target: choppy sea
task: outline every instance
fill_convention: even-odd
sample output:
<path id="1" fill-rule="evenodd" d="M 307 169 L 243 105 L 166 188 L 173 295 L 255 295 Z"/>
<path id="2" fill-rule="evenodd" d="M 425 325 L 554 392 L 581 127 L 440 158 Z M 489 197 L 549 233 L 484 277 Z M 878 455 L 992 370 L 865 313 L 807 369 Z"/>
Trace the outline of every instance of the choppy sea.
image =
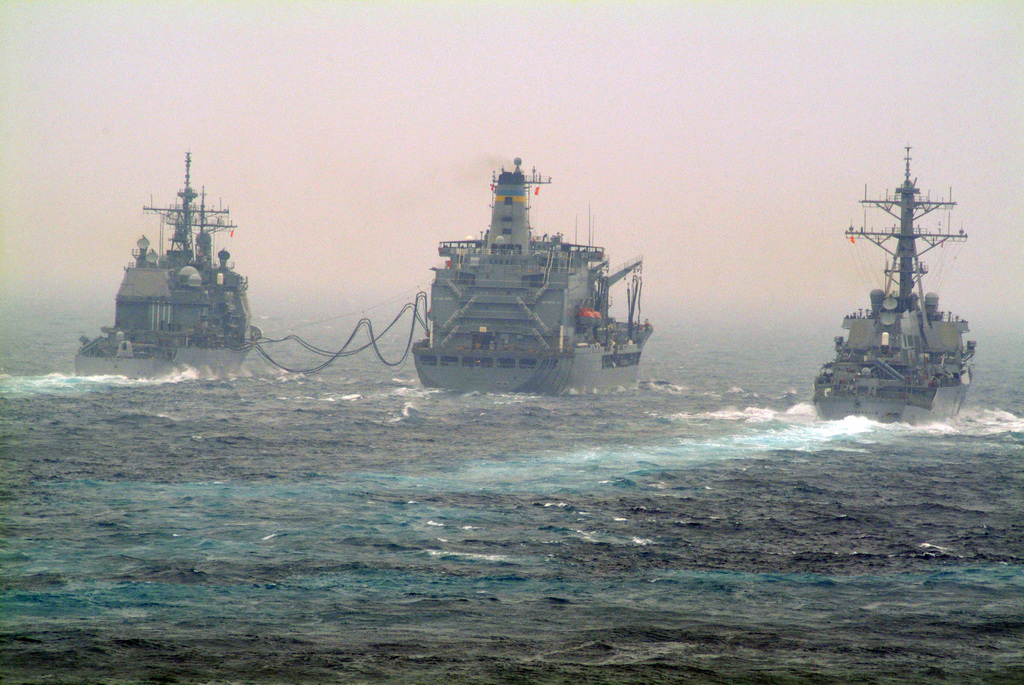
<path id="1" fill-rule="evenodd" d="M 0 340 L 0 681 L 7 683 L 644 683 L 1023 682 L 1024 676 L 1024 373 L 1022 336 L 979 336 L 978 379 L 961 416 L 925 426 L 883 425 L 859 418 L 819 422 L 809 402 L 811 381 L 832 343 L 727 331 L 710 335 L 680 326 L 658 328 L 645 353 L 639 386 L 603 394 L 556 397 L 452 393 L 422 388 L 411 364 L 388 370 L 368 356 L 343 360 L 316 377 L 279 373 L 251 357 L 246 378 L 208 380 L 188 375 L 157 381 L 72 376 L 73 355 L 81 321 L 8 320 Z M 313 331 L 325 347 L 345 336 L 338 330 Z M 284 332 L 292 321 L 268 321 L 264 330 Z M 280 352 L 301 363 L 302 350 Z"/>

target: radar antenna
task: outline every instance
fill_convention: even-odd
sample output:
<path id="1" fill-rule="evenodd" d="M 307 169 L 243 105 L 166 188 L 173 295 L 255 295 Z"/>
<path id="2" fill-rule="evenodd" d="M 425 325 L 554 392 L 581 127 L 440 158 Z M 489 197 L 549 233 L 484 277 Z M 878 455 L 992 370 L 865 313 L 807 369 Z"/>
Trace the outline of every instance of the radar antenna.
<path id="1" fill-rule="evenodd" d="M 948 241 L 959 242 L 966 240 L 967 234 L 961 229 L 959 233 L 951 233 L 948 221 L 945 232 L 933 232 L 915 226 L 915 222 L 935 210 L 941 208 L 951 208 L 957 204 L 950 200 L 932 200 L 928 197 L 920 198 L 921 192 L 910 175 L 911 147 L 906 145 L 905 170 L 905 179 L 902 185 L 881 199 L 863 199 L 860 204 L 880 209 L 899 221 L 899 225 L 886 230 L 847 229 L 847 235 L 852 239 L 856 236 L 866 238 L 886 251 L 891 257 L 885 268 L 886 279 L 885 290 L 886 294 L 896 291 L 897 304 L 895 312 L 912 311 L 915 307 L 913 294 L 916 286 L 921 304 L 924 300 L 920 278 L 928 271 L 926 265 L 920 260 L 920 256 Z M 929 246 L 923 249 L 918 248 L 919 239 Z M 887 244 L 891 240 L 897 241 L 894 248 Z"/>
<path id="2" fill-rule="evenodd" d="M 177 194 L 181 202 L 171 207 L 143 206 L 144 211 L 160 214 L 163 222 L 173 227 L 173 233 L 170 241 L 171 247 L 165 254 L 166 263 L 160 266 L 168 268 L 180 268 L 192 264 L 197 264 L 196 243 L 201 247 L 202 266 L 209 266 L 212 244 L 209 234 L 237 227 L 228 220 L 229 209 L 223 208 L 214 209 L 206 207 L 204 190 L 197 218 L 194 202 L 200 195 L 190 186 L 191 152 L 186 152 L 185 186 Z"/>

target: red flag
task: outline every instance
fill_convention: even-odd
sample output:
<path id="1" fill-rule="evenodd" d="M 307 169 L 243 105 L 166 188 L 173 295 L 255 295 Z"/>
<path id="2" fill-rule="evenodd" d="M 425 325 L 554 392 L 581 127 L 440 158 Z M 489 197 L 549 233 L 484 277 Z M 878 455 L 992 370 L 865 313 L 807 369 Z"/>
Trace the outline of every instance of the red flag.
<path id="1" fill-rule="evenodd" d="M 232 229 L 229 234 L 229 237 L 233 237 L 234 231 L 233 229 Z"/>
<path id="2" fill-rule="evenodd" d="M 539 195 L 539 187 L 538 185 L 535 189 L 535 195 Z"/>
<path id="3" fill-rule="evenodd" d="M 851 243 L 855 243 L 855 240 L 853 236 L 850 236 L 850 241 Z"/>

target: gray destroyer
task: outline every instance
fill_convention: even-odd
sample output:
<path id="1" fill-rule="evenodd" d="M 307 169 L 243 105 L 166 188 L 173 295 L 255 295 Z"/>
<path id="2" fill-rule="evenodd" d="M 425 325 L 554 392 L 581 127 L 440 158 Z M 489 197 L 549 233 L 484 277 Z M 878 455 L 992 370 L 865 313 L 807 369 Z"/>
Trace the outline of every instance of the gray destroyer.
<path id="1" fill-rule="evenodd" d="M 416 370 L 423 385 L 463 392 L 522 392 L 554 395 L 569 392 L 589 392 L 635 385 L 643 347 L 653 330 L 649 323 L 639 323 L 642 259 L 637 257 L 612 271 L 602 247 L 565 242 L 561 234 L 537 236 L 529 221 L 530 195 L 551 178 L 522 172 L 520 158 L 515 158 L 513 171 L 502 170 L 492 181 L 493 202 L 490 229 L 478 239 L 442 242 L 438 249 L 444 266 L 434 268 L 427 338 L 413 345 Z M 626 278 L 627 321 L 617 321 L 609 315 L 609 288 Z"/>
<path id="2" fill-rule="evenodd" d="M 968 322 L 939 309 L 939 295 L 923 292 L 922 278 L 928 271 L 919 256 L 948 241 L 964 241 L 967 237 L 963 230 L 952 234 L 947 223 L 946 232 L 933 232 L 914 223 L 934 210 L 955 207 L 955 202 L 923 198 L 910 174 L 910 151 L 907 147 L 905 182 L 883 199 L 864 199 L 861 204 L 882 210 L 899 220 L 899 225 L 887 230 L 875 231 L 847 229 L 848 239 L 865 238 L 885 250 L 891 257 L 885 268 L 885 288 L 870 292 L 870 308 L 845 317 L 842 327 L 850 332 L 847 340 L 840 336 L 835 339 L 836 359 L 825 364 L 815 381 L 813 401 L 819 417 L 830 420 L 858 414 L 881 422 L 915 422 L 947 418 L 959 413 L 971 383 L 975 341 L 964 342 L 963 336 L 968 330 Z"/>
<path id="3" fill-rule="evenodd" d="M 221 249 L 213 260 L 213 235 L 237 228 L 229 219 L 229 209 L 206 207 L 205 192 L 197 193 L 190 185 L 191 154 L 186 154 L 185 187 L 177 194 L 181 202 L 166 208 L 146 206 L 143 210 L 161 215 L 161 243 L 164 225 L 172 229 L 167 251 L 154 250 L 145 235 L 138 241 L 116 297 L 114 326 L 101 328 L 104 335 L 92 339 L 82 336 L 82 345 L 75 358 L 76 375 L 119 375 L 134 378 L 160 377 L 192 369 L 205 376 L 236 376 L 253 341 L 261 335 L 252 324 L 247 294 L 248 280 L 234 271 L 228 251 Z"/>

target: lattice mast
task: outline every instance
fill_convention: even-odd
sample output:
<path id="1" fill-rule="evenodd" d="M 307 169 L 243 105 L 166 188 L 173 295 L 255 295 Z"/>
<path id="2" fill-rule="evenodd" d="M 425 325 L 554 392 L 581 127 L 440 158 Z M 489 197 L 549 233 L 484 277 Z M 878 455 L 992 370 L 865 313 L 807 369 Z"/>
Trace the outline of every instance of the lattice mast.
<path id="1" fill-rule="evenodd" d="M 172 207 L 144 206 L 144 211 L 154 212 L 160 215 L 165 223 L 173 227 L 173 233 L 170 242 L 170 248 L 166 254 L 166 266 L 170 268 L 179 268 L 190 264 L 210 268 L 212 260 L 212 234 L 225 230 L 231 230 L 238 227 L 229 220 L 229 208 L 207 208 L 205 201 L 205 189 L 200 195 L 190 185 L 191 154 L 186 152 L 185 188 L 177 193 L 182 202 Z M 198 208 L 193 204 L 197 197 L 201 200 Z"/>
<path id="2" fill-rule="evenodd" d="M 912 311 L 915 307 L 914 302 L 915 286 L 918 291 L 918 306 L 923 306 L 924 296 L 921 280 L 928 268 L 919 258 L 932 249 L 948 241 L 963 242 L 968 236 L 962 229 L 957 233 L 952 233 L 947 222 L 946 233 L 928 231 L 915 227 L 915 221 L 940 208 L 951 208 L 957 204 L 951 200 L 932 200 L 928 197 L 920 198 L 921 192 L 910 175 L 911 147 L 907 146 L 905 180 L 891 195 L 887 193 L 885 199 L 867 199 L 867 190 L 861 204 L 878 208 L 899 220 L 899 225 L 886 230 L 868 231 L 863 227 L 857 231 L 851 226 L 847 232 L 852 241 L 855 236 L 864 237 L 879 246 L 891 256 L 891 261 L 887 261 L 885 272 L 886 276 L 885 293 L 890 296 L 898 283 L 897 312 Z M 918 250 L 918 239 L 929 245 L 924 250 Z M 887 244 L 891 239 L 897 241 L 894 249 Z"/>

